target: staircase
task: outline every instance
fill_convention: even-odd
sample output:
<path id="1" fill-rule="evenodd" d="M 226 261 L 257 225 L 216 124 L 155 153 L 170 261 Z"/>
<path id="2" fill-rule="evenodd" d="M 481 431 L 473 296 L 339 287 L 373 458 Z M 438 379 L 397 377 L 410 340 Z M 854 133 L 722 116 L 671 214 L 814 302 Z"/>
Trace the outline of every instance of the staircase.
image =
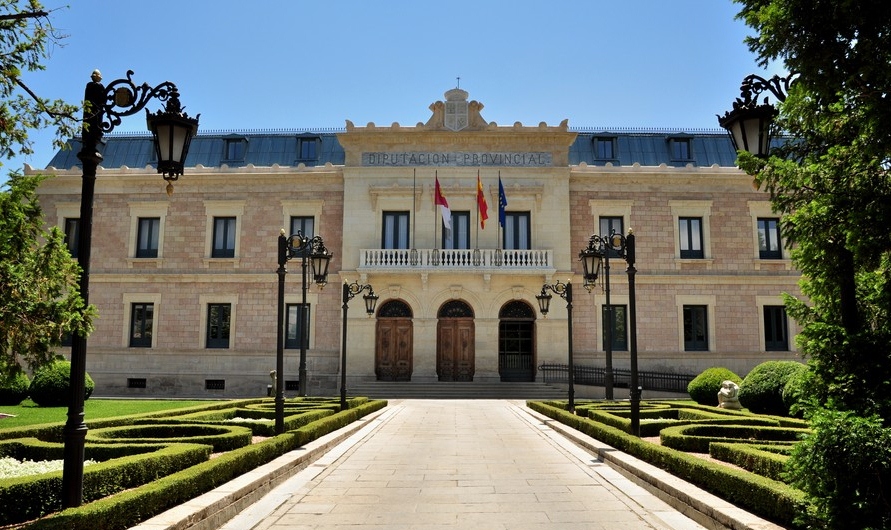
<path id="1" fill-rule="evenodd" d="M 567 399 L 567 390 L 542 382 L 468 382 L 412 381 L 402 382 L 367 381 L 354 383 L 346 388 L 349 396 L 362 396 L 379 399 L 512 399 L 535 400 L 552 400 Z"/>

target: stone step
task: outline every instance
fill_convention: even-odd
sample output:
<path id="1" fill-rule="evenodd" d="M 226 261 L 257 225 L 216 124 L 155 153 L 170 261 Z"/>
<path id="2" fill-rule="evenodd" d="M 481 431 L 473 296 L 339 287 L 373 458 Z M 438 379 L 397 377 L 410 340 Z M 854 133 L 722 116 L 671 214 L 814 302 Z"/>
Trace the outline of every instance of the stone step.
<path id="1" fill-rule="evenodd" d="M 402 382 L 370 381 L 372 382 L 357 382 L 347 387 L 347 393 L 352 396 L 364 396 L 372 398 L 431 399 L 532 399 L 539 400 L 567 398 L 567 390 L 541 382 L 441 382 L 437 381 L 421 382 L 408 381 Z"/>

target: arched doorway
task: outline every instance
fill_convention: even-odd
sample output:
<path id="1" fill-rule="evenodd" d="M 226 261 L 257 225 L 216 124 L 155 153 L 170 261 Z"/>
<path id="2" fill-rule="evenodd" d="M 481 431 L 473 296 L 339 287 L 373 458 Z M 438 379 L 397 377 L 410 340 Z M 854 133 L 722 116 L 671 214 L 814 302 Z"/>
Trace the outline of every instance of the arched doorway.
<path id="1" fill-rule="evenodd" d="M 535 310 L 524 301 L 512 300 L 503 305 L 499 313 L 499 336 L 498 345 L 499 373 L 502 381 L 509 382 L 530 382 L 535 380 L 534 324 L 535 318 Z"/>
<path id="2" fill-rule="evenodd" d="M 438 319 L 437 334 L 437 374 L 440 381 L 472 381 L 475 369 L 475 338 L 474 315 L 472 308 L 466 303 L 460 300 L 451 300 L 442 305 L 437 314 Z"/>
<path id="3" fill-rule="evenodd" d="M 381 305 L 378 311 L 376 326 L 375 364 L 375 372 L 378 381 L 410 381 L 413 368 L 413 328 L 411 308 L 404 302 L 400 300 L 390 300 Z"/>

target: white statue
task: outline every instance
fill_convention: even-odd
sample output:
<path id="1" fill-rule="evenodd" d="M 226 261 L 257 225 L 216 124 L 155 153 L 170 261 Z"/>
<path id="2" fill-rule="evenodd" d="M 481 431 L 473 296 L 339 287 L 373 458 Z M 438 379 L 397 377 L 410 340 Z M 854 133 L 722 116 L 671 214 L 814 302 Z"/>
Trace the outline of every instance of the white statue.
<path id="1" fill-rule="evenodd" d="M 738 410 L 743 408 L 741 407 L 738 397 L 739 387 L 734 381 L 726 380 L 722 382 L 721 388 L 718 393 L 718 407 L 721 408 Z"/>

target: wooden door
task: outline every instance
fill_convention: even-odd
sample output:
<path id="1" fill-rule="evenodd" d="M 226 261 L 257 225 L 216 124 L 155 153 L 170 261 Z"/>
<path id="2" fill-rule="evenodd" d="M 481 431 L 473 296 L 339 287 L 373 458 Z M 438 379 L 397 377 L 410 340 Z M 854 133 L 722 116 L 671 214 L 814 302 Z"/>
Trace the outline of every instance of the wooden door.
<path id="1" fill-rule="evenodd" d="M 440 381 L 472 381 L 475 370 L 475 330 L 473 318 L 447 318 L 438 320 L 437 361 L 437 373 Z"/>
<path id="2" fill-rule="evenodd" d="M 413 327 L 411 318 L 380 318 L 377 320 L 376 339 L 375 372 L 379 381 L 410 381 L 413 368 Z"/>

